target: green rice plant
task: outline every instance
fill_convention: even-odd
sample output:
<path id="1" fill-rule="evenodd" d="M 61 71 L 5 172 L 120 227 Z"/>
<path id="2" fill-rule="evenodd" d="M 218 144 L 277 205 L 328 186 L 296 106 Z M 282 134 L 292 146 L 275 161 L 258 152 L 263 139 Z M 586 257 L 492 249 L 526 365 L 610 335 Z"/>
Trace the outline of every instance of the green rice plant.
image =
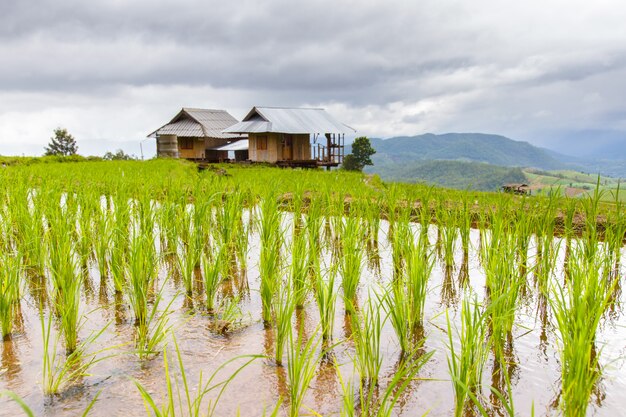
<path id="1" fill-rule="evenodd" d="M 380 300 L 395 331 L 402 352 L 408 352 L 411 346 L 411 334 L 413 326 L 409 302 L 403 280 L 398 279 L 390 283 L 384 294 Z"/>
<path id="2" fill-rule="evenodd" d="M 590 396 L 600 375 L 600 367 L 599 362 L 600 354 L 595 345 L 597 330 L 601 319 L 611 300 L 612 286 L 616 284 L 603 272 L 604 262 L 601 256 L 588 258 L 588 249 L 583 246 L 574 251 L 570 265 L 570 277 L 563 285 L 554 284 L 551 292 L 550 305 L 557 325 L 561 367 L 561 387 L 560 406 L 566 417 L 585 415 Z"/>
<path id="3" fill-rule="evenodd" d="M 140 235 L 135 235 L 130 242 L 130 248 L 126 273 L 129 277 L 126 290 L 135 319 L 136 326 L 144 326 L 147 324 L 150 293 L 157 275 L 158 265 L 156 250 L 153 242 Z"/>
<path id="4" fill-rule="evenodd" d="M 392 250 L 392 261 L 394 269 L 394 277 L 397 277 L 403 273 L 406 263 L 406 258 L 414 238 L 409 221 L 410 211 L 405 208 L 396 215 L 396 220 L 394 223 L 390 223 L 388 235 L 388 241 L 390 242 Z"/>
<path id="5" fill-rule="evenodd" d="M 352 315 L 352 325 L 355 350 L 355 364 L 361 378 L 361 380 L 365 381 L 374 386 L 378 385 L 378 381 L 383 358 L 380 345 L 382 328 L 388 317 L 384 317 L 380 314 L 382 309 L 379 301 L 374 301 L 370 298 L 365 305 L 362 312 Z"/>
<path id="6" fill-rule="evenodd" d="M 140 359 L 144 359 L 149 358 L 159 353 L 162 345 L 164 342 L 167 334 L 171 328 L 169 321 L 169 315 L 171 311 L 171 307 L 176 298 L 172 298 L 162 311 L 159 308 L 164 298 L 163 293 L 165 289 L 165 282 L 155 296 L 147 315 L 145 324 L 137 324 L 136 345 L 137 349 L 136 353 Z"/>
<path id="7" fill-rule="evenodd" d="M 454 267 L 454 256 L 458 234 L 456 212 L 454 208 L 448 207 L 448 202 L 444 201 L 440 201 L 437 207 L 436 216 L 437 214 L 438 230 L 440 231 L 442 254 L 443 262 L 446 267 Z"/>
<path id="8" fill-rule="evenodd" d="M 92 237 L 93 221 L 97 208 L 88 196 L 81 199 L 80 209 L 78 217 L 78 228 L 74 228 L 76 239 L 75 237 L 76 244 L 75 245 L 77 254 L 81 268 L 85 270 L 87 267 L 89 261 L 93 255 L 94 246 Z"/>
<path id="9" fill-rule="evenodd" d="M 225 269 L 224 264 L 225 259 L 223 246 L 217 250 L 217 255 L 215 259 L 211 260 L 206 254 L 202 254 L 201 261 L 201 265 L 203 272 L 204 282 L 204 286 L 206 297 L 206 307 L 209 313 L 213 313 L 217 292 L 222 281 L 222 273 Z"/>
<path id="10" fill-rule="evenodd" d="M 320 316 L 320 324 L 323 340 L 327 341 L 332 339 L 334 323 L 336 300 L 336 294 L 334 288 L 335 277 L 337 272 L 336 267 L 331 267 L 328 272 L 328 280 L 324 280 L 319 270 L 319 265 L 315 270 L 314 274 L 315 289 L 314 293 L 316 302 Z"/>
<path id="11" fill-rule="evenodd" d="M 279 272 L 281 268 L 281 251 L 283 236 L 281 229 L 281 215 L 276 206 L 275 199 L 272 195 L 268 195 L 261 203 L 261 215 L 260 228 L 261 250 L 259 264 L 259 269 L 261 281 L 260 289 L 260 293 L 262 301 L 262 314 L 264 323 L 267 325 L 272 322 L 272 303 L 279 281 Z"/>
<path id="12" fill-rule="evenodd" d="M 4 253 L 0 253 L 0 321 L 3 341 L 10 339 L 12 333 L 15 314 L 19 308 L 19 304 L 21 297 L 21 282 L 22 266 L 20 257 L 13 254 Z"/>
<path id="13" fill-rule="evenodd" d="M 486 342 L 487 336 L 487 317 L 481 311 L 476 299 L 469 301 L 467 297 L 463 300 L 461 312 L 461 330 L 457 329 L 459 348 L 455 347 L 456 343 L 453 338 L 453 329 L 447 311 L 446 315 L 449 353 L 447 358 L 448 368 L 452 381 L 455 397 L 455 417 L 463 416 L 470 398 L 469 394 L 479 395 L 481 386 L 483 369 L 489 353 Z"/>
<path id="14" fill-rule="evenodd" d="M 321 236 L 321 230 L 323 222 L 321 207 L 321 198 L 312 198 L 309 203 L 307 212 L 304 219 L 304 231 L 306 235 L 307 247 L 307 261 L 308 273 L 311 277 L 315 277 L 316 270 L 319 271 L 320 265 L 320 258 L 323 244 Z"/>
<path id="15" fill-rule="evenodd" d="M 126 292 L 134 315 L 137 332 L 137 352 L 140 358 L 145 358 L 157 353 L 160 345 L 164 339 L 169 328 L 168 321 L 169 308 L 175 299 L 174 296 L 162 312 L 158 310 L 163 298 L 163 292 L 165 288 L 165 283 L 163 283 L 160 290 L 154 294 L 154 288 L 158 270 L 158 261 L 154 242 L 142 236 L 134 236 L 131 241 L 127 273 L 129 277 Z"/>
<path id="16" fill-rule="evenodd" d="M 42 314 L 40 318 L 43 342 L 42 381 L 44 394 L 49 395 L 58 394 L 64 389 L 79 381 L 84 377 L 89 376 L 89 370 L 96 364 L 111 357 L 113 355 L 101 355 L 104 353 L 117 347 L 118 346 L 107 347 L 96 351 L 88 354 L 88 350 L 105 331 L 108 327 L 108 324 L 98 331 L 92 333 L 75 348 L 69 355 L 63 356 L 57 354 L 58 342 L 58 334 L 51 340 L 52 315 L 49 315 L 47 321 Z"/>
<path id="17" fill-rule="evenodd" d="M 434 256 L 429 252 L 424 240 L 420 239 L 417 245 L 411 245 L 407 258 L 406 279 L 405 285 L 408 298 L 409 310 L 410 315 L 409 320 L 414 331 L 423 327 L 423 321 L 425 304 L 429 280 L 434 266 Z"/>
<path id="18" fill-rule="evenodd" d="M 342 285 L 345 309 L 348 314 L 354 313 L 356 310 L 357 293 L 361 275 L 363 259 L 363 254 L 361 246 L 362 225 L 358 219 L 348 216 L 342 224 L 341 237 L 342 253 L 339 266 L 342 277 Z"/>
<path id="19" fill-rule="evenodd" d="M 248 235 L 248 228 L 244 225 L 242 217 L 244 209 L 243 193 L 237 191 L 221 194 L 221 205 L 215 209 L 215 213 L 216 217 L 214 231 L 214 240 L 221 242 L 226 251 L 225 254 L 228 258 L 229 270 L 224 272 L 230 275 L 235 272 L 238 257 L 243 266 L 245 264 L 247 255 Z"/>
<path id="20" fill-rule="evenodd" d="M 344 381 L 339 365 L 335 362 L 335 367 L 342 391 L 342 399 L 340 417 L 353 417 L 357 415 L 364 417 L 391 417 L 393 409 L 400 399 L 407 391 L 411 383 L 417 379 L 417 375 L 426 363 L 432 358 L 434 351 L 422 353 L 420 348 L 416 348 L 404 356 L 382 393 L 378 394 L 378 387 L 364 384 L 363 379 L 356 383 L 352 380 Z M 355 384 L 358 388 L 358 394 L 355 396 Z"/>
<path id="21" fill-rule="evenodd" d="M 295 300 L 295 304 L 296 308 L 303 308 L 309 288 L 308 278 L 309 270 L 307 263 L 308 258 L 307 255 L 307 237 L 303 230 L 295 230 L 292 239 L 290 275 L 290 282 L 293 288 L 293 296 Z"/>
<path id="22" fill-rule="evenodd" d="M 114 214 L 114 221 L 112 231 L 112 241 L 110 257 L 110 271 L 113 278 L 116 293 L 122 293 L 128 284 L 126 280 L 126 272 L 128 260 L 130 243 L 130 211 L 128 201 L 128 196 L 123 192 L 113 194 Z"/>
<path id="23" fill-rule="evenodd" d="M 304 398 L 309 388 L 310 383 L 315 375 L 316 369 L 321 355 L 318 351 L 318 347 L 321 339 L 317 336 L 319 327 L 313 335 L 305 342 L 302 338 L 302 332 L 297 332 L 298 336 L 294 339 L 293 332 L 289 331 L 289 344 L 287 352 L 287 367 L 289 402 L 289 416 L 294 417 L 301 416 L 300 411 L 303 405 Z"/>
<path id="24" fill-rule="evenodd" d="M 17 403 L 25 414 L 29 417 L 35 417 L 34 413 L 30 408 L 24 401 L 23 399 L 18 396 L 18 395 L 11 391 L 4 390 L 0 390 L 0 398 L 5 397 L 7 397 L 11 400 Z"/>
<path id="25" fill-rule="evenodd" d="M 461 241 L 462 251 L 463 249 L 464 258 L 468 256 L 470 248 L 470 233 L 472 225 L 472 210 L 469 193 L 464 193 L 462 200 L 462 208 L 457 218 L 457 224 Z"/>
<path id="26" fill-rule="evenodd" d="M 104 207 L 100 207 L 96 212 L 94 223 L 95 223 L 94 231 L 92 237 L 95 243 L 95 253 L 101 280 L 102 281 L 107 277 L 109 269 L 109 259 L 112 241 L 112 232 L 111 213 Z"/>
<path id="27" fill-rule="evenodd" d="M 184 283 L 186 294 L 188 297 L 192 295 L 193 291 L 194 271 L 195 273 L 196 265 L 200 262 L 201 252 L 196 246 L 196 242 L 192 239 L 187 245 L 183 243 L 179 244 L 178 254 L 177 258 L 179 271 Z"/>
<path id="28" fill-rule="evenodd" d="M 162 400 L 162 406 L 157 405 L 157 401 L 139 381 L 134 381 L 143 399 L 147 414 L 159 417 L 167 417 L 181 415 L 197 417 L 202 416 L 210 417 L 215 415 L 217 406 L 227 387 L 241 371 L 257 359 L 262 358 L 262 355 L 244 355 L 233 358 L 225 362 L 216 369 L 205 382 L 201 372 L 196 388 L 190 386 L 178 342 L 173 338 L 180 378 L 176 377 L 170 370 L 170 364 L 167 353 L 167 349 L 163 349 L 163 356 L 167 396 Z M 218 382 L 213 382 L 221 371 L 233 363 L 242 359 L 246 361 L 225 379 Z M 205 398 L 213 392 L 217 392 L 217 396 L 205 403 Z"/>
<path id="29" fill-rule="evenodd" d="M 76 255 L 73 247 L 69 230 L 69 225 L 57 217 L 52 225 L 49 246 L 49 268 L 53 285 L 53 300 L 55 312 L 58 317 L 68 354 L 72 353 L 76 348 L 78 342 L 79 314 L 80 299 L 83 280 L 80 277 Z"/>
<path id="30" fill-rule="evenodd" d="M 177 216 L 179 211 L 177 207 L 177 202 L 173 199 L 162 202 L 161 208 L 158 212 L 159 229 L 161 236 L 161 240 L 163 243 L 162 254 L 171 254 L 175 253 L 178 246 L 178 221 Z"/>
<path id="31" fill-rule="evenodd" d="M 233 298 L 229 297 L 221 300 L 216 309 L 212 323 L 212 329 L 217 333 L 224 334 L 244 328 L 252 322 L 250 320 L 246 321 L 243 320 L 244 314 L 239 304 L 240 300 L 238 296 Z"/>
<path id="32" fill-rule="evenodd" d="M 277 365 L 282 366 L 284 362 L 282 362 L 284 347 L 288 340 L 291 333 L 291 323 L 295 307 L 295 297 L 289 285 L 283 285 L 278 288 L 274 311 L 274 322 L 276 330 L 276 340 L 275 359 Z"/>
<path id="33" fill-rule="evenodd" d="M 525 281 L 516 269 L 516 253 L 517 249 L 515 235 L 507 231 L 504 219 L 495 215 L 492 219 L 491 240 L 484 243 L 484 264 L 488 301 L 489 323 L 493 348 L 497 359 L 502 359 L 504 354 L 504 342 L 512 344 L 512 330 L 515 318 L 516 309 Z"/>

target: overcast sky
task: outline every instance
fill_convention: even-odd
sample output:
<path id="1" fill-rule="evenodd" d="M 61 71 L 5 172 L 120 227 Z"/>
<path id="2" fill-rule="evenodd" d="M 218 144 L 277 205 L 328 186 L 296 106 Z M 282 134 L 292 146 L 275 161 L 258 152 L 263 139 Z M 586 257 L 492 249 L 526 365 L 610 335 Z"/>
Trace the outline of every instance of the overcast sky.
<path id="1" fill-rule="evenodd" d="M 606 145 L 626 148 L 626 2 L 615 0 L 450 1 L 446 0 L 392 1 L 218 1 L 31 0 L 0 2 L 0 154 L 41 154 L 55 127 L 64 126 L 77 138 L 81 154 L 100 154 L 120 147 L 139 155 L 139 142 L 175 115 L 181 107 L 221 108 L 240 118 L 253 106 L 322 106 L 343 122 L 371 137 L 453 132 L 495 133 L 573 154 L 596 151 Z"/>

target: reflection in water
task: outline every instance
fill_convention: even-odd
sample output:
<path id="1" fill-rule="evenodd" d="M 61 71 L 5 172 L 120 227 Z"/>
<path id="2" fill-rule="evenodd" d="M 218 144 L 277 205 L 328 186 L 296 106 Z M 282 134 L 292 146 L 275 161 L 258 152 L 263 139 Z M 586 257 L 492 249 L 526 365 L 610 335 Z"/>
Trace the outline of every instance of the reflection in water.
<path id="1" fill-rule="evenodd" d="M 339 388 L 333 355 L 327 355 L 321 360 L 317 370 L 312 390 L 315 401 L 318 405 L 317 409 L 322 405 L 334 402 L 339 396 Z"/>
<path id="2" fill-rule="evenodd" d="M 306 344 L 309 338 L 307 327 L 307 314 L 305 309 L 300 307 L 295 309 L 296 325 L 297 334 L 302 346 Z"/>
<path id="3" fill-rule="evenodd" d="M 491 385 L 493 389 L 490 393 L 489 398 L 491 415 L 495 416 L 508 417 L 505 404 L 511 404 L 515 401 L 512 397 L 512 387 L 516 384 L 519 377 L 519 366 L 513 350 L 512 339 L 505 346 L 505 350 L 503 360 L 498 360 L 494 358 L 491 376 Z"/>
<path id="4" fill-rule="evenodd" d="M 621 314 L 623 308 L 623 304 L 619 301 L 622 295 L 622 287 L 620 273 L 620 266 L 618 262 L 610 272 L 608 281 L 606 285 L 610 285 L 612 290 L 611 290 L 607 312 L 608 317 L 612 321 L 618 320 Z"/>
<path id="5" fill-rule="evenodd" d="M 21 363 L 19 359 L 18 353 L 17 346 L 16 342 L 11 338 L 10 338 L 3 341 L 3 346 L 1 360 L 2 366 L 2 370 L 1 375 L 9 382 L 14 382 L 21 371 Z"/>
<path id="6" fill-rule="evenodd" d="M 125 321 L 125 307 L 123 293 L 116 291 L 114 295 L 115 322 L 115 326 L 123 325 Z"/>
<path id="7" fill-rule="evenodd" d="M 83 287 L 85 295 L 85 296 L 88 300 L 92 300 L 94 297 L 95 292 L 94 289 L 90 276 L 88 267 L 85 266 L 80 269 L 81 273 L 81 277 L 83 281 Z"/>
<path id="8" fill-rule="evenodd" d="M 548 300 L 544 293 L 540 292 L 539 291 L 537 301 L 537 316 L 540 320 L 539 349 L 543 356 L 545 362 L 548 362 L 548 347 L 549 349 L 548 340 L 548 327 L 549 323 L 548 318 Z"/>
<path id="9" fill-rule="evenodd" d="M 458 279 L 459 291 L 469 288 L 469 257 L 468 252 L 464 252 L 461 264 L 459 270 Z"/>
<path id="10" fill-rule="evenodd" d="M 343 329 L 344 331 L 344 338 L 347 340 L 351 340 L 352 334 L 353 334 L 352 323 L 352 318 L 351 316 L 347 311 L 344 315 Z"/>
<path id="11" fill-rule="evenodd" d="M 204 292 L 204 281 L 201 270 L 200 266 L 196 266 L 194 269 L 193 274 L 193 283 L 192 283 L 194 290 L 196 294 L 203 294 Z"/>
<path id="12" fill-rule="evenodd" d="M 101 279 L 100 282 L 98 294 L 98 302 L 100 306 L 104 308 L 104 307 L 108 306 L 109 302 L 108 291 L 108 287 L 105 279 Z"/>
<path id="13" fill-rule="evenodd" d="M 366 239 L 365 249 L 367 260 L 367 267 L 378 275 L 380 275 L 381 271 L 381 257 L 378 244 L 378 238 L 374 239 Z"/>
<path id="14" fill-rule="evenodd" d="M 46 280 L 45 276 L 36 274 L 33 270 L 29 270 L 26 275 L 26 284 L 28 288 L 30 294 L 33 299 L 35 304 L 39 310 L 39 314 L 43 314 L 42 309 L 48 306 L 49 299 L 48 298 L 48 293 L 46 289 Z"/>
<path id="15" fill-rule="evenodd" d="M 455 308 L 458 301 L 459 292 L 458 294 L 453 277 L 454 267 L 452 266 L 445 266 L 444 277 L 442 284 L 441 295 L 441 304 L 449 308 Z"/>

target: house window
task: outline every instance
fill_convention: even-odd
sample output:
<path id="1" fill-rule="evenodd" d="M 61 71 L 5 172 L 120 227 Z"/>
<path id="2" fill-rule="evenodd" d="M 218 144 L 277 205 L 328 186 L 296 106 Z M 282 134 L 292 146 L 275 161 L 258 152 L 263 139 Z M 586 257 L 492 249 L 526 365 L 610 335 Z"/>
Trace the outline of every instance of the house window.
<path id="1" fill-rule="evenodd" d="M 259 150 L 267 150 L 267 136 L 265 135 L 258 135 L 256 138 L 256 149 Z"/>
<path id="2" fill-rule="evenodd" d="M 179 143 L 179 148 L 182 149 L 193 149 L 194 147 L 193 138 L 180 138 L 178 139 Z"/>

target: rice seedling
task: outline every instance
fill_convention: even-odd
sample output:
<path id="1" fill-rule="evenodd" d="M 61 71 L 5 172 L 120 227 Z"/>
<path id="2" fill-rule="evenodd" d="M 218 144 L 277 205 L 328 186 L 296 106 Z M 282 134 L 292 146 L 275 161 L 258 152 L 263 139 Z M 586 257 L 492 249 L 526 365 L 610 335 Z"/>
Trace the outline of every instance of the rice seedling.
<path id="1" fill-rule="evenodd" d="M 162 401 L 162 406 L 157 405 L 157 401 L 139 381 L 135 380 L 135 384 L 143 399 L 147 414 L 162 417 L 180 415 L 195 416 L 193 417 L 204 416 L 209 417 L 215 415 L 220 399 L 228 386 L 240 372 L 257 359 L 262 358 L 262 355 L 244 355 L 233 358 L 225 362 L 216 369 L 205 382 L 201 372 L 196 388 L 190 386 L 179 346 L 175 337 L 173 339 L 180 376 L 180 380 L 174 376 L 170 370 L 170 365 L 166 348 L 163 352 L 163 360 L 165 372 L 166 389 L 167 395 Z M 213 382 L 222 370 L 239 360 L 245 360 L 245 362 L 237 368 L 224 380 L 217 382 Z M 207 401 L 204 400 L 211 392 L 217 392 L 217 396 Z M 195 397 L 191 396 L 195 391 Z"/>
<path id="2" fill-rule="evenodd" d="M 390 227 L 388 234 L 388 240 L 390 241 L 392 249 L 392 260 L 394 268 L 394 277 L 397 278 L 403 273 L 405 267 L 406 259 L 410 249 L 410 246 L 414 240 L 414 239 L 409 220 L 410 211 L 408 209 L 404 209 L 398 214 L 395 222 Z"/>
<path id="3" fill-rule="evenodd" d="M 408 298 L 410 321 L 413 330 L 423 327 L 424 308 L 425 306 L 428 284 L 434 265 L 433 255 L 428 250 L 428 246 L 424 246 L 424 240 L 420 240 L 417 245 L 412 245 L 407 257 L 406 282 L 405 282 Z"/>
<path id="4" fill-rule="evenodd" d="M 612 289 L 612 285 L 603 271 L 604 262 L 601 257 L 587 258 L 589 249 L 584 246 L 574 251 L 570 265 L 570 278 L 562 285 L 553 285 L 551 293 L 550 304 L 558 329 L 561 367 L 561 388 L 560 405 L 565 417 L 585 415 L 591 393 L 600 375 L 599 362 L 600 354 L 596 346 L 596 334 L 600 321 L 610 302 Z"/>
<path id="5" fill-rule="evenodd" d="M 346 313 L 350 314 L 356 312 L 356 306 L 357 292 L 361 276 L 363 256 L 360 241 L 362 233 L 361 224 L 358 219 L 348 216 L 342 224 L 341 235 L 342 253 L 339 265 L 341 273 L 344 302 Z"/>
<path id="6" fill-rule="evenodd" d="M 105 207 L 100 207 L 96 211 L 94 232 L 92 238 L 95 242 L 95 253 L 101 280 L 102 281 L 107 277 L 109 269 L 109 258 L 111 249 L 110 249 L 112 241 L 111 215 Z"/>
<path id="7" fill-rule="evenodd" d="M 491 239 L 489 243 L 484 243 L 484 264 L 486 279 L 486 286 L 489 302 L 488 306 L 490 333 L 495 355 L 498 360 L 502 358 L 504 353 L 504 342 L 512 344 L 512 330 L 515 318 L 516 309 L 524 283 L 524 279 L 516 270 L 516 243 L 514 234 L 508 233 L 502 218 L 494 216 L 492 222 Z"/>
<path id="8" fill-rule="evenodd" d="M 170 301 L 163 311 L 159 311 L 159 307 L 163 299 L 164 283 L 156 294 L 154 287 L 157 274 L 158 262 L 154 242 L 141 236 L 134 236 L 131 242 L 127 270 L 129 278 L 126 291 L 134 315 L 137 332 L 137 352 L 140 358 L 145 358 L 158 352 L 159 346 L 164 339 L 168 329 L 168 311 L 175 298 Z"/>
<path id="9" fill-rule="evenodd" d="M 11 336 L 13 329 L 14 317 L 17 309 L 19 309 L 19 303 L 21 296 L 21 282 L 22 266 L 20 256 L 16 256 L 8 253 L 0 253 L 0 321 L 3 340 L 8 340 Z"/>
<path id="10" fill-rule="evenodd" d="M 29 406 L 25 403 L 23 399 L 18 396 L 18 395 L 11 391 L 4 390 L 0 390 L 0 398 L 3 397 L 7 397 L 18 404 L 24 413 L 25 414 L 29 417 L 35 417 L 34 413 Z"/>
<path id="11" fill-rule="evenodd" d="M 370 298 L 365 305 L 361 313 L 352 315 L 352 325 L 355 350 L 355 364 L 361 379 L 362 380 L 374 386 L 378 385 L 380 370 L 382 365 L 381 338 L 382 329 L 388 317 L 381 315 L 381 307 L 379 302 L 374 301 Z"/>
<path id="12" fill-rule="evenodd" d="M 244 314 L 239 304 L 240 300 L 238 296 L 233 298 L 228 297 L 221 300 L 217 307 L 211 327 L 216 333 L 223 334 L 238 330 L 247 326 L 252 321 L 243 321 Z"/>
<path id="13" fill-rule="evenodd" d="M 81 290 L 83 280 L 79 278 L 77 259 L 71 240 L 71 233 L 67 233 L 69 225 L 57 217 L 51 228 L 51 234 L 49 246 L 49 267 L 52 281 L 54 286 L 53 291 L 53 299 L 55 312 L 59 319 L 68 355 L 76 349 L 78 341 L 79 313 Z"/>
<path id="14" fill-rule="evenodd" d="M 334 323 L 336 300 L 336 294 L 334 290 L 334 284 L 337 271 L 335 267 L 331 267 L 328 271 L 328 281 L 324 280 L 319 270 L 319 266 L 317 266 L 314 273 L 315 287 L 314 294 L 320 316 L 320 324 L 323 340 L 327 341 L 332 339 Z"/>
<path id="15" fill-rule="evenodd" d="M 203 271 L 205 295 L 206 295 L 206 307 L 210 314 L 213 312 L 215 304 L 217 292 L 222 281 L 222 272 L 225 270 L 224 265 L 224 259 L 225 259 L 223 246 L 217 249 L 217 254 L 215 259 L 210 259 L 206 254 L 202 254 L 201 261 L 201 266 Z"/>
<path id="16" fill-rule="evenodd" d="M 289 402 L 289 417 L 298 417 L 303 404 L 304 398 L 309 388 L 310 383 L 315 375 L 317 364 L 321 355 L 317 351 L 321 339 L 317 337 L 318 329 L 316 329 L 315 334 L 306 341 L 302 340 L 301 332 L 298 332 L 298 336 L 294 339 L 293 332 L 289 331 L 289 346 L 287 352 L 287 366 Z"/>
<path id="17" fill-rule="evenodd" d="M 308 277 L 309 271 L 307 263 L 307 237 L 302 230 L 294 231 L 292 238 L 290 274 L 290 282 L 293 288 L 293 296 L 295 300 L 295 308 L 303 308 L 309 288 Z"/>
<path id="18" fill-rule="evenodd" d="M 408 353 L 400 362 L 392 377 L 387 384 L 384 390 L 381 394 L 376 386 L 364 384 L 363 379 L 356 383 L 352 380 L 344 381 L 340 368 L 336 362 L 335 366 L 342 392 L 342 399 L 340 417 L 353 417 L 358 415 L 362 417 L 390 417 L 397 403 L 407 390 L 425 364 L 433 357 L 434 351 L 423 353 L 417 348 Z M 355 396 L 355 384 L 359 389 Z"/>
<path id="19" fill-rule="evenodd" d="M 462 302 L 461 317 L 461 328 L 458 332 L 458 350 L 453 337 L 453 329 L 447 311 L 446 315 L 449 353 L 447 358 L 448 368 L 452 381 L 455 397 L 455 417 L 464 415 L 471 394 L 476 396 L 480 395 L 483 369 L 488 355 L 488 347 L 486 343 L 487 330 L 486 326 L 487 318 L 481 310 L 475 298 L 472 302 L 466 297 Z"/>
<path id="20" fill-rule="evenodd" d="M 458 234 L 456 213 L 454 209 L 447 207 L 445 201 L 438 204 L 437 215 L 438 227 L 440 231 L 443 262 L 446 267 L 454 267 L 454 256 Z"/>
<path id="21" fill-rule="evenodd" d="M 290 337 L 291 331 L 291 322 L 295 307 L 295 298 L 289 285 L 284 285 L 279 288 L 274 310 L 274 322 L 276 330 L 276 340 L 275 359 L 277 365 L 282 366 L 282 362 L 284 347 Z"/>
<path id="22" fill-rule="evenodd" d="M 262 302 L 263 314 L 263 320 L 266 325 L 270 323 L 272 319 L 272 301 L 278 285 L 279 279 L 279 272 L 281 268 L 281 251 L 283 236 L 281 229 L 281 216 L 276 206 L 274 198 L 270 195 L 265 198 L 261 204 L 260 238 L 261 240 L 261 251 L 259 263 L 259 269 L 261 281 L 260 291 Z"/>
<path id="23" fill-rule="evenodd" d="M 58 342 L 58 332 L 51 340 L 52 316 L 49 315 L 47 321 L 42 314 L 40 320 L 43 342 L 42 381 L 44 394 L 49 395 L 58 394 L 64 389 L 78 382 L 84 377 L 89 376 L 89 371 L 95 364 L 111 357 L 111 355 L 102 356 L 102 354 L 117 347 L 118 346 L 107 347 L 88 354 L 88 350 L 104 332 L 107 329 L 108 325 L 96 332 L 92 333 L 84 340 L 70 353 L 63 357 L 57 354 Z"/>

